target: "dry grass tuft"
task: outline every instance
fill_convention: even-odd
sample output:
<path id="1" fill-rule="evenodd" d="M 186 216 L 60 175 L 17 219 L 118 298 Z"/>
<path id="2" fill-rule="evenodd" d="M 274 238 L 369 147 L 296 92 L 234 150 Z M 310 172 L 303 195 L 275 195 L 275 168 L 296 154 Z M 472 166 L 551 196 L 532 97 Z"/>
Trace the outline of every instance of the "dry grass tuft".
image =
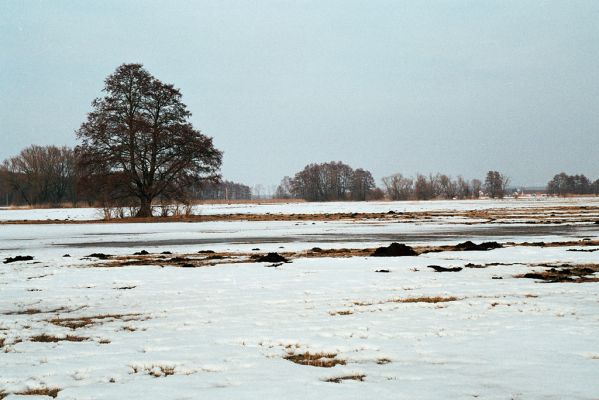
<path id="1" fill-rule="evenodd" d="M 351 375 L 336 377 L 329 378 L 324 380 L 326 382 L 336 383 L 340 383 L 345 380 L 352 380 L 363 381 L 366 376 L 366 375 L 361 374 L 357 374 L 355 375 Z"/>
<path id="2" fill-rule="evenodd" d="M 572 265 L 568 264 L 556 265 L 539 264 L 540 267 L 551 267 L 547 270 L 538 272 L 531 272 L 513 276 L 516 278 L 525 278 L 538 280 L 550 283 L 565 282 L 579 283 L 590 282 L 599 282 L 599 277 L 594 276 L 595 273 L 599 272 L 599 264 L 584 264 Z"/>
<path id="3" fill-rule="evenodd" d="M 58 337 L 51 335 L 45 334 L 34 336 L 30 338 L 30 341 L 35 342 L 44 342 L 44 343 L 64 341 L 75 342 L 80 342 L 89 340 L 88 337 L 77 336 L 73 335 L 68 335 L 64 337 Z"/>
<path id="4" fill-rule="evenodd" d="M 337 354 L 333 353 L 311 353 L 308 352 L 296 354 L 294 353 L 288 355 L 283 358 L 298 364 L 318 367 L 329 368 L 333 367 L 336 365 L 347 365 L 345 360 L 336 359 Z"/>
<path id="5" fill-rule="evenodd" d="M 28 308 L 24 310 L 13 311 L 5 313 L 3 314 L 6 315 L 32 315 L 46 313 L 68 312 L 69 310 L 65 307 L 59 307 L 59 308 L 48 310 L 42 310 L 35 308 Z"/>
<path id="6" fill-rule="evenodd" d="M 100 314 L 102 315 L 88 316 L 83 317 L 61 318 L 55 318 L 47 321 L 51 324 L 72 329 L 74 330 L 88 326 L 106 321 L 112 321 L 116 320 L 127 321 L 138 320 L 141 314 Z"/>
<path id="7" fill-rule="evenodd" d="M 376 360 L 376 362 L 377 364 L 382 365 L 386 364 L 391 363 L 391 360 L 388 358 L 380 358 Z"/>
<path id="8" fill-rule="evenodd" d="M 134 373 L 144 372 L 151 376 L 156 378 L 161 377 L 165 377 L 170 376 L 175 374 L 175 367 L 166 365 L 152 365 L 148 366 L 130 366 Z"/>
<path id="9" fill-rule="evenodd" d="M 333 311 L 328 313 L 333 316 L 336 315 L 349 315 L 353 314 L 353 311 L 351 310 L 342 310 L 338 311 Z"/>
<path id="10" fill-rule="evenodd" d="M 389 300 L 389 302 L 406 303 L 436 303 L 456 301 L 459 299 L 453 296 L 447 297 L 433 296 L 435 297 L 417 297 L 411 298 L 395 299 Z"/>
<path id="11" fill-rule="evenodd" d="M 14 394 L 25 396 L 48 396 L 54 398 L 56 398 L 58 394 L 62 389 L 58 388 L 38 388 L 34 389 L 29 389 L 25 391 L 16 393 Z"/>

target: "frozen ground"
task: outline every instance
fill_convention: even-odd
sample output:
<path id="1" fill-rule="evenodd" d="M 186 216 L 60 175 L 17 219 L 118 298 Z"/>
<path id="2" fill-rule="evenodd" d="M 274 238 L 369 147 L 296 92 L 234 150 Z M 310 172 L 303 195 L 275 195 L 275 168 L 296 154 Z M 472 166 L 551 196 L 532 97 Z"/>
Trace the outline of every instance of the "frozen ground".
<path id="1" fill-rule="evenodd" d="M 542 269 L 537 263 L 597 264 L 599 252 L 571 252 L 579 246 L 551 247 L 510 247 L 488 251 L 426 253 L 416 257 L 294 258 L 291 263 L 268 269 L 265 263 L 225 263 L 203 268 L 162 267 L 155 265 L 106 268 L 83 256 L 96 252 L 125 255 L 145 249 L 150 252 L 194 253 L 208 249 L 233 252 L 300 251 L 312 248 L 367 248 L 398 241 L 415 245 L 450 244 L 465 241 L 564 241 L 599 238 L 599 224 L 525 225 L 478 225 L 368 221 L 238 222 L 50 225 L 0 225 L 0 258 L 31 254 L 35 260 L 0 265 L 0 390 L 9 400 L 30 389 L 59 389 L 57 399 L 309 399 L 438 399 L 442 398 L 527 399 L 599 399 L 599 283 L 545 283 L 513 276 Z M 295 363 L 283 357 L 306 353 L 327 355 L 340 364 L 327 368 Z M 495 262 L 506 264 L 446 273 L 434 272 L 428 265 L 454 267 Z M 403 203 L 374 203 L 371 208 L 382 211 L 399 210 Z M 403 301 L 437 297 L 451 301 L 432 303 Z M 332 205 L 309 205 L 315 211 Z"/>

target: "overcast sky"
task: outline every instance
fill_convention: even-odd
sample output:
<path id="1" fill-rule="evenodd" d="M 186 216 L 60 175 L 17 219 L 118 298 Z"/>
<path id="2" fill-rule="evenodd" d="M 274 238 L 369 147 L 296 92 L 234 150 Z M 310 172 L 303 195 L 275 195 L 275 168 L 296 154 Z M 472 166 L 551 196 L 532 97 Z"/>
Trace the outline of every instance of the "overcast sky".
<path id="1" fill-rule="evenodd" d="M 481 177 L 489 168 L 504 171 L 517 184 L 545 184 L 556 172 L 584 173 L 595 179 L 599 177 L 599 1 L 456 1 L 323 1 L 42 1 L 1 0 L 0 5 L 0 160 L 13 155 L 29 144 L 76 145 L 74 131 L 83 122 L 93 99 L 101 94 L 104 78 L 124 62 L 141 62 L 155 76 L 180 88 L 195 126 L 207 134 L 224 153 L 223 177 L 249 184 L 276 184 L 285 175 L 292 175 L 308 163 L 338 160 L 372 171 L 379 184 L 381 177 L 400 171 L 406 175 L 439 171 L 468 178 Z"/>

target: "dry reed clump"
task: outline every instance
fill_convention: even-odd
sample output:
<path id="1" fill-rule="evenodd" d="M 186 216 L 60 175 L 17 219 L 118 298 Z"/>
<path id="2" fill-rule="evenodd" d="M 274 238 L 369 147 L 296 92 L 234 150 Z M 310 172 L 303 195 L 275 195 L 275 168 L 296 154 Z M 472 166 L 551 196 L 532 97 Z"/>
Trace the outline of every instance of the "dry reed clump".
<path id="1" fill-rule="evenodd" d="M 336 365 L 346 365 L 346 361 L 336 358 L 337 354 L 333 353 L 312 353 L 307 352 L 303 353 L 297 353 L 299 354 L 291 353 L 284 357 L 284 359 L 291 361 L 297 364 L 304 365 L 326 368 L 330 368 Z"/>

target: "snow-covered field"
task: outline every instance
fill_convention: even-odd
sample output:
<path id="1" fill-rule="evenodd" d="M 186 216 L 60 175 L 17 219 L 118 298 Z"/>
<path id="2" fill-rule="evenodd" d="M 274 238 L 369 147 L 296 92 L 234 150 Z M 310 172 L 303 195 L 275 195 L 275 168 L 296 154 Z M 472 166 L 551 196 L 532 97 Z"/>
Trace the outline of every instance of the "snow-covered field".
<path id="1" fill-rule="evenodd" d="M 364 249 L 396 241 L 416 245 L 435 245 L 496 240 L 500 242 L 599 240 L 599 224 L 524 225 L 460 224 L 346 220 L 342 221 L 242 221 L 191 223 L 0 225 L 0 259 L 29 254 L 34 260 L 0 265 L 0 397 L 15 398 L 34 389 L 47 389 L 59 399 L 366 399 L 599 399 L 599 282 L 553 283 L 513 277 L 523 273 L 547 269 L 536 264 L 597 264 L 599 252 L 567 251 L 573 249 L 594 250 L 597 246 L 509 247 L 486 251 L 442 251 L 407 257 L 294 257 L 290 263 L 268 269 L 268 263 L 226 261 L 203 268 L 151 265 L 102 267 L 88 254 L 130 255 L 143 249 L 155 254 L 170 250 L 173 257 L 209 249 L 218 252 L 302 252 L 314 247 Z M 266 213 L 382 212 L 409 209 L 456 209 L 546 207 L 565 205 L 599 206 L 595 199 L 486 202 L 372 203 L 206 206 L 214 214 L 245 212 Z M 0 219 L 75 218 L 85 209 L 1 211 Z M 297 364 L 285 357 L 308 353 L 336 365 L 330 367 Z M 435 272 L 427 266 L 463 267 L 467 264 L 503 263 L 485 268 L 465 268 L 458 272 Z M 18 218 L 5 215 L 19 212 Z"/>
<path id="2" fill-rule="evenodd" d="M 536 198 L 507 199 L 503 200 L 450 200 L 428 201 L 410 201 L 392 202 L 388 201 L 368 202 L 354 202 L 300 203 L 296 202 L 286 203 L 262 204 L 258 203 L 238 204 L 203 204 L 194 206 L 193 213 L 200 215 L 233 214 L 314 214 L 341 213 L 361 213 L 368 212 L 375 213 L 392 211 L 399 212 L 407 212 L 453 210 L 457 211 L 476 210 L 482 210 L 494 208 L 525 208 L 586 205 L 599 206 L 599 197 L 593 198 L 563 198 L 540 197 Z M 28 209 L 10 208 L 0 208 L 0 221 L 37 220 L 94 220 L 103 218 L 103 210 L 95 208 Z"/>

